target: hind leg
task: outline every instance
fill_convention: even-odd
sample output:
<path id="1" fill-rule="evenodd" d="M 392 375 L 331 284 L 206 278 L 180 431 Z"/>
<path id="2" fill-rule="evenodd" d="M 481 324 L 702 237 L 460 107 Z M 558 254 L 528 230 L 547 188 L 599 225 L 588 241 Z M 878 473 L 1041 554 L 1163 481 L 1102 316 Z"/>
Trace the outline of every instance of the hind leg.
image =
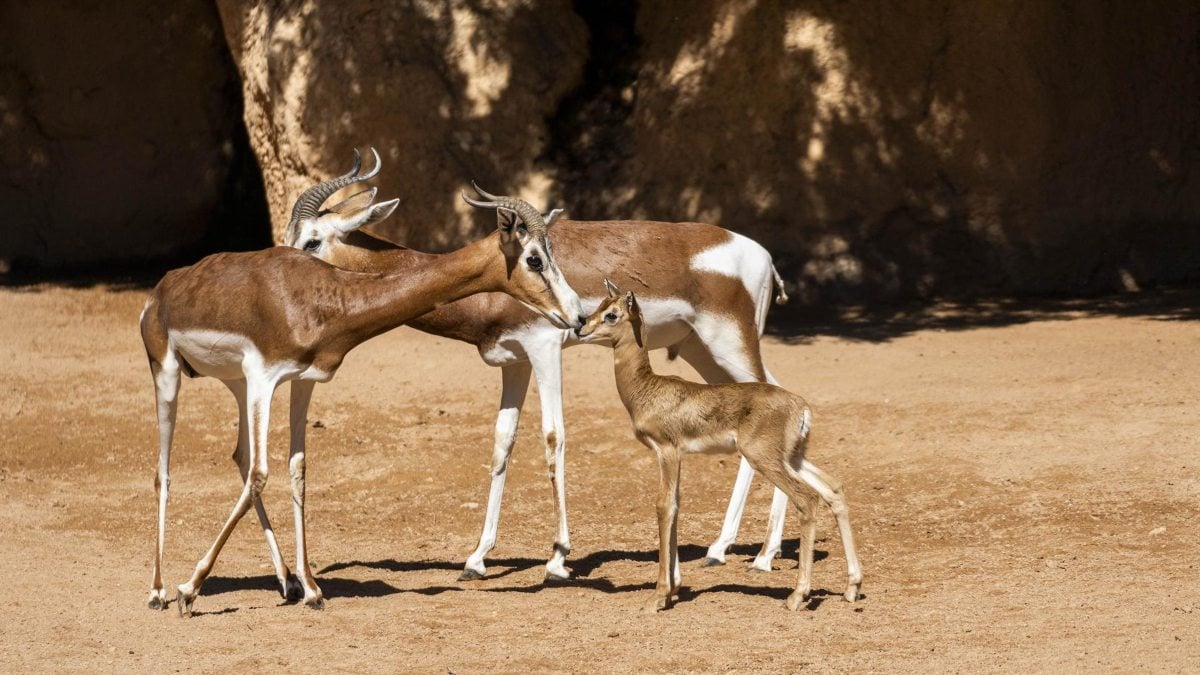
<path id="1" fill-rule="evenodd" d="M 787 600 L 787 607 L 794 612 L 806 603 L 810 595 L 815 535 L 815 509 L 816 497 L 800 478 L 798 474 L 787 465 L 788 454 L 784 449 L 784 443 L 752 442 L 739 447 L 745 458 L 795 505 L 799 514 L 801 530 L 798 557 L 798 576 L 795 589 Z"/>
<path id="2" fill-rule="evenodd" d="M 303 593 L 299 580 L 290 572 L 281 552 L 273 528 L 259 494 L 254 499 L 253 504 L 264 535 L 283 599 L 287 601 L 299 600 Z M 247 479 L 249 468 L 249 428 L 246 403 L 246 380 L 241 380 L 223 381 L 234 395 L 238 405 L 239 415 L 237 444 L 232 458 L 237 465 L 243 482 Z M 295 389 L 293 384 L 293 399 L 295 395 Z"/>
<path id="3" fill-rule="evenodd" d="M 849 511 L 840 482 L 814 465 L 805 458 L 801 463 L 799 477 L 813 489 L 829 507 L 836 519 L 842 539 L 848 567 L 848 585 L 844 595 L 845 599 L 851 603 L 857 600 L 863 577 L 861 566 L 857 554 L 853 535 L 849 519 Z"/>
<path id="4" fill-rule="evenodd" d="M 169 468 L 171 450 L 176 419 L 177 399 L 180 383 L 180 372 L 178 358 L 172 353 L 168 353 L 161 364 L 152 363 L 151 368 L 155 389 L 160 451 L 155 483 L 158 500 L 156 557 L 154 561 L 152 585 L 148 599 L 148 606 L 152 609 L 165 609 L 167 605 L 166 591 L 163 586 L 161 570 L 164 552 L 167 509 L 170 479 Z"/>
<path id="5" fill-rule="evenodd" d="M 255 496 L 261 494 L 268 477 L 267 452 L 270 406 L 275 383 L 267 381 L 248 382 L 246 409 L 250 428 L 249 445 L 249 462 L 250 470 L 241 492 L 230 514 L 213 543 L 198 563 L 190 579 L 178 587 L 176 604 L 181 617 L 191 616 L 193 603 L 203 583 L 212 571 L 219 554 L 233 530 L 252 504 Z"/>
<path id="6" fill-rule="evenodd" d="M 679 353 L 709 384 L 762 381 L 778 384 L 763 365 L 756 335 L 749 334 L 727 321 L 698 321 L 694 332 L 680 344 Z M 710 566 L 724 564 L 726 551 L 735 542 L 754 475 L 754 468 L 742 457 L 720 533 L 708 550 L 704 564 Z M 763 545 L 752 564 L 752 569 L 769 572 L 772 568 L 771 561 L 779 554 L 788 497 L 776 487 L 774 492 L 768 526 L 768 533 Z"/>

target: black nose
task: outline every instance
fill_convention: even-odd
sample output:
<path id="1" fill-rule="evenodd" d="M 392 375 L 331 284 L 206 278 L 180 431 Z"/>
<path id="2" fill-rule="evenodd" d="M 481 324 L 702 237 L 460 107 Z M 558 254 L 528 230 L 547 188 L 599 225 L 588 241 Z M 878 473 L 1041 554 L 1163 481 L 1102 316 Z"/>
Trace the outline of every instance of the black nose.
<path id="1" fill-rule="evenodd" d="M 578 336 L 576 337 L 581 336 L 581 332 L 583 327 L 582 324 L 580 325 L 575 327 L 574 329 L 574 333 Z"/>
<path id="2" fill-rule="evenodd" d="M 588 317 L 584 315 L 579 315 L 577 318 L 578 322 L 578 326 L 581 328 L 585 323 L 586 325 L 587 319 Z"/>

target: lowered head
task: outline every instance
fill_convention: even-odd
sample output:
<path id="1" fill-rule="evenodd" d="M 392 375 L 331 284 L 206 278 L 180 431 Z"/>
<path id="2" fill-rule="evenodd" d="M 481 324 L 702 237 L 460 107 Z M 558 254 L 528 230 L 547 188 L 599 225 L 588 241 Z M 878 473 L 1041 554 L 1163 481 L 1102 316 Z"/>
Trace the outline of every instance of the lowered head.
<path id="1" fill-rule="evenodd" d="M 375 167 L 363 175 L 359 173 L 362 167 L 361 155 L 356 148 L 354 167 L 346 174 L 314 185 L 300 195 L 293 206 L 292 215 L 285 234 L 284 245 L 303 250 L 323 259 L 330 254 L 335 243 L 343 241 L 349 234 L 366 225 L 382 221 L 392 214 L 398 204 L 398 198 L 373 205 L 377 189 L 373 187 L 359 192 L 328 208 L 322 208 L 325 201 L 337 191 L 348 186 L 366 181 L 376 176 L 382 164 L 376 150 L 371 147 L 370 151 L 375 161 Z"/>
<path id="2" fill-rule="evenodd" d="M 622 294 L 606 277 L 604 281 L 607 292 L 607 298 L 603 300 L 597 309 L 585 322 L 583 326 L 575 331 L 577 336 L 584 342 L 608 342 L 614 346 L 621 340 L 632 336 L 639 347 L 643 347 L 643 322 L 642 313 L 635 295 L 632 291 Z"/>
<path id="3" fill-rule="evenodd" d="M 578 296 L 564 278 L 554 258 L 548 231 L 560 214 L 562 209 L 556 209 L 544 216 L 529 203 L 513 197 L 491 195 L 472 183 L 474 190 L 483 200 L 474 199 L 463 194 L 464 201 L 478 208 L 495 209 L 501 249 L 505 257 L 508 281 L 506 292 L 532 310 L 542 315 L 558 328 L 580 328 L 585 318 Z"/>

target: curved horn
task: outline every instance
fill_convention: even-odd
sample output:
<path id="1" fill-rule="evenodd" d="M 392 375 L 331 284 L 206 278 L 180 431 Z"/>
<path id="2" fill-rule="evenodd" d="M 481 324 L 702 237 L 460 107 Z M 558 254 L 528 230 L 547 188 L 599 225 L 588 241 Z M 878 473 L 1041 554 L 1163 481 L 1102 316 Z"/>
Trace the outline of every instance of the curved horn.
<path id="1" fill-rule="evenodd" d="M 321 206 L 332 194 L 349 185 L 367 180 L 377 175 L 381 167 L 381 161 L 378 154 L 373 147 L 369 149 L 375 161 L 374 169 L 365 174 L 359 175 L 362 165 L 362 157 L 358 150 L 354 150 L 355 162 L 351 171 L 339 177 L 321 182 L 309 188 L 297 198 L 292 211 L 291 224 L 303 219 L 315 217 Z"/>
<path id="2" fill-rule="evenodd" d="M 475 181 L 471 180 L 471 184 L 476 193 L 485 198 L 494 201 L 504 198 L 489 193 L 480 188 Z"/>
<path id="3" fill-rule="evenodd" d="M 488 193 L 480 188 L 472 180 L 472 186 L 476 192 L 491 201 L 481 201 L 470 198 L 464 193 L 460 194 L 464 201 L 469 204 L 478 208 L 490 208 L 494 209 L 503 208 L 516 212 L 525 224 L 525 229 L 531 234 L 545 236 L 547 229 L 543 215 L 532 205 L 518 198 L 507 196 L 499 196 Z"/>

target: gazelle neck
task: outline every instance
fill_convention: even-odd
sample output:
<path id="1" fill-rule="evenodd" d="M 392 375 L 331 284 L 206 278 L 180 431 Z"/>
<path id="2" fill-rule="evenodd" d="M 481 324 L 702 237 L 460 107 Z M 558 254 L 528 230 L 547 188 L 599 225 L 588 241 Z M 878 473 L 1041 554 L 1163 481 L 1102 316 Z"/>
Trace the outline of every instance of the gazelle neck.
<path id="1" fill-rule="evenodd" d="M 345 241 L 334 244 L 329 256 L 324 256 L 329 263 L 347 270 L 366 272 L 394 273 L 404 271 L 411 267 L 437 257 L 438 255 L 410 249 L 387 239 L 361 231 L 355 231 L 346 236 Z"/>
<path id="2" fill-rule="evenodd" d="M 637 342 L 632 325 L 626 322 L 613 336 L 614 368 L 618 392 L 627 410 L 631 410 L 637 395 L 655 375 L 651 367 L 647 351 Z"/>
<path id="3" fill-rule="evenodd" d="M 396 271 L 394 266 L 388 267 L 389 273 L 370 275 L 354 275 L 333 292 L 333 300 L 340 315 L 336 329 L 338 339 L 353 342 L 346 349 L 407 322 L 439 306 L 479 292 L 503 290 L 506 280 L 505 264 L 497 234 L 493 234 L 450 253 L 439 255 L 423 255 L 404 270 Z"/>

